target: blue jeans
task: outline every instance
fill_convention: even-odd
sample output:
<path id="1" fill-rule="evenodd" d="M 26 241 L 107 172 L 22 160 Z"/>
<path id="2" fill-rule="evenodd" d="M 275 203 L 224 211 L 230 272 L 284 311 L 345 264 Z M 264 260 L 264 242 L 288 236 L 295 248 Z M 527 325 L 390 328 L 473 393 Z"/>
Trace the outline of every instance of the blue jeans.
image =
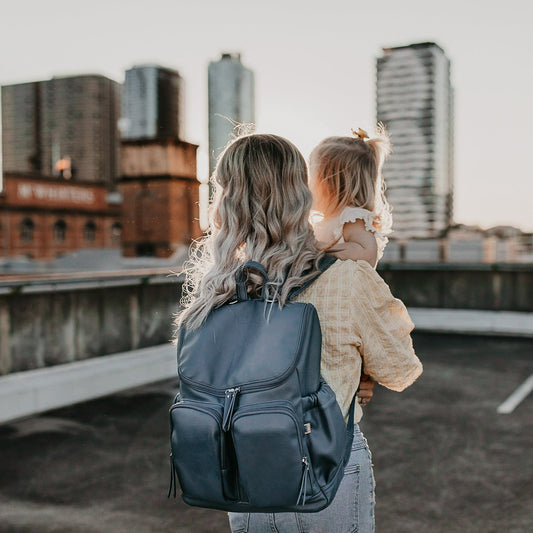
<path id="1" fill-rule="evenodd" d="M 229 513 L 229 519 L 232 533 L 374 533 L 374 489 L 375 485 L 371 461 L 371 455 L 365 438 L 356 423 L 354 427 L 354 437 L 351 454 L 339 489 L 331 505 L 319 512 L 313 513 Z"/>

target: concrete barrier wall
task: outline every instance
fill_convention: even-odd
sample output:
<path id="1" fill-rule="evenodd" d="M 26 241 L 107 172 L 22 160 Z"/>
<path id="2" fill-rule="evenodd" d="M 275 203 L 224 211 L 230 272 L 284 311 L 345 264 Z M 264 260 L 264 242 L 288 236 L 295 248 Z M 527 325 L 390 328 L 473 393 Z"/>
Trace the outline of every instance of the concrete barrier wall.
<path id="1" fill-rule="evenodd" d="M 384 264 L 378 269 L 381 275 L 389 285 L 394 295 L 403 300 L 408 307 L 419 307 L 517 311 L 533 311 L 533 265 L 422 265 Z"/>
<path id="2" fill-rule="evenodd" d="M 112 277 L 87 282 L 83 280 L 37 285 L 27 281 L 23 284 L 0 282 L 0 374 L 33 369 L 161 344 L 171 340 L 173 329 L 173 317 L 178 308 L 181 284 L 175 276 L 145 273 L 141 276 L 117 280 Z M 378 270 L 395 295 L 411 308 L 447 308 L 533 312 L 533 265 L 432 265 L 382 264 Z"/>
<path id="3" fill-rule="evenodd" d="M 165 283 L 124 282 L 119 286 L 112 286 L 89 288 L 78 288 L 64 284 L 53 289 L 33 287 L 30 293 L 0 294 L 0 373 L 4 374 L 86 359 L 93 357 L 161 344 L 171 340 L 173 317 L 177 310 L 182 284 L 170 277 Z"/>

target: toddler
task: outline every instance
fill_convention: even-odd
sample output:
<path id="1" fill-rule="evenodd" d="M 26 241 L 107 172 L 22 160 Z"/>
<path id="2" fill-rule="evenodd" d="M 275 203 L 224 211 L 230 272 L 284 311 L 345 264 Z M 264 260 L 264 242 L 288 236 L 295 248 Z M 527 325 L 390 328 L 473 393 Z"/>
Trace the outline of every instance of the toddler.
<path id="1" fill-rule="evenodd" d="M 365 260 L 374 268 L 382 255 L 392 227 L 391 209 L 384 195 L 384 184 L 381 172 L 383 164 L 390 151 L 390 142 L 384 128 L 380 124 L 375 137 L 371 138 L 362 130 L 352 131 L 353 137 L 343 136 L 326 138 L 313 149 L 310 158 L 310 173 L 309 184 L 313 197 L 313 210 L 311 214 L 311 223 L 321 248 L 334 252 L 343 259 Z"/>

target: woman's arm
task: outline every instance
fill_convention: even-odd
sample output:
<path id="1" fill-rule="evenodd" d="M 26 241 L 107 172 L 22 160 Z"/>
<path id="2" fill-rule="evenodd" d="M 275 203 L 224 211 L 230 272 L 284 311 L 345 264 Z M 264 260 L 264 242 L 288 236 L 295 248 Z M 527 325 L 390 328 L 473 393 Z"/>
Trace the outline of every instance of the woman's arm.
<path id="1" fill-rule="evenodd" d="M 354 278 L 350 288 L 353 304 L 351 308 L 351 318 L 361 340 L 359 348 L 363 361 L 365 372 L 371 377 L 387 388 L 397 391 L 401 391 L 413 383 L 422 372 L 422 365 L 414 351 L 410 334 L 414 326 L 403 303 L 392 295 L 389 288 L 377 272 L 364 262 L 354 264 Z"/>

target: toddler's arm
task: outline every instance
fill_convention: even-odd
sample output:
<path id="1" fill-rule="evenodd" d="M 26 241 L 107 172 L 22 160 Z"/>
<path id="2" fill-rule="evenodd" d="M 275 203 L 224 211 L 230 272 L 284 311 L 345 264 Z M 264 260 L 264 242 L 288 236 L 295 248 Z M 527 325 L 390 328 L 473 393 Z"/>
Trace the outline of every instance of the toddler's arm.
<path id="1" fill-rule="evenodd" d="M 346 243 L 339 243 L 333 246 L 329 251 L 341 259 L 364 260 L 368 262 L 374 268 L 377 263 L 377 256 L 378 252 L 376 239 L 373 233 L 365 228 L 365 222 L 359 219 L 354 222 L 345 223 L 343 230 L 343 236 Z"/>

